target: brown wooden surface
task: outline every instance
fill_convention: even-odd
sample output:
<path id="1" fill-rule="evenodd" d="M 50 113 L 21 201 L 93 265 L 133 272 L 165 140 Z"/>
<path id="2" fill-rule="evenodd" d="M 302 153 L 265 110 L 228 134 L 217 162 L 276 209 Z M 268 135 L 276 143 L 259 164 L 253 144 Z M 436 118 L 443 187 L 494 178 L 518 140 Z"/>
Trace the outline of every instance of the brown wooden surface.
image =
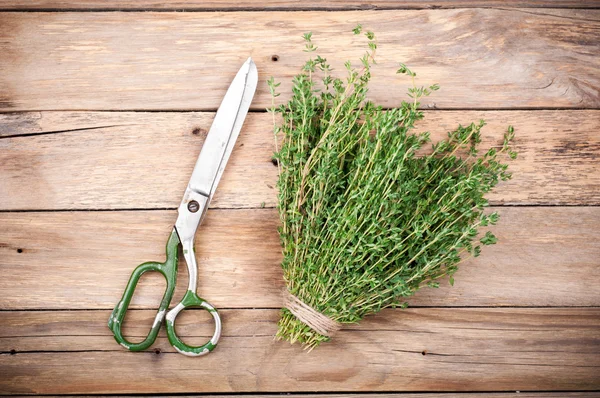
<path id="1" fill-rule="evenodd" d="M 154 394 L 251 393 L 291 393 L 294 398 L 347 396 L 342 392 L 362 392 L 354 397 L 402 398 L 481 397 L 490 398 L 599 397 L 600 383 L 600 101 L 600 12 L 597 3 L 573 1 L 383 0 L 231 2 L 227 0 L 159 2 L 148 0 L 122 2 L 35 0 L 31 2 L 0 0 L 0 323 L 0 394 Z M 494 230 L 500 241 L 460 267 L 454 287 L 421 290 L 409 302 L 417 308 L 385 311 L 342 330 L 335 340 L 309 353 L 287 343 L 274 341 L 282 281 L 275 201 L 276 168 L 271 162 L 273 140 L 270 117 L 262 111 L 270 102 L 263 80 L 272 75 L 283 82 L 281 100 L 289 95 L 289 80 L 303 61 L 301 33 L 312 31 L 321 51 L 339 71 L 344 61 L 362 56 L 365 42 L 349 33 L 358 21 L 377 32 L 379 61 L 370 96 L 379 103 L 392 107 L 404 99 L 408 81 L 392 77 L 400 60 L 417 70 L 420 84 L 439 82 L 442 89 L 424 103 L 427 113 L 417 129 L 431 131 L 435 141 L 458 124 L 486 118 L 484 145 L 495 144 L 508 124 L 516 126 L 518 158 L 511 166 L 515 178 L 488 197 L 502 218 Z M 200 293 L 222 310 L 225 333 L 216 351 L 205 358 L 188 358 L 173 352 L 163 333 L 147 353 L 127 353 L 115 343 L 105 323 L 134 266 L 145 260 L 161 260 L 176 208 L 214 113 L 233 74 L 249 54 L 258 63 L 261 83 L 250 114 L 196 243 Z M 164 283 L 156 274 L 144 277 L 125 323 L 126 335 L 140 339 L 150 326 Z M 200 344 L 212 333 L 206 312 L 189 310 L 178 317 L 178 332 L 191 344 Z M 175 300 L 181 297 L 187 276 L 182 263 Z M 186 10 L 199 12 L 83 12 L 117 10 Z M 79 12 L 2 12 L 6 10 L 75 10 Z"/>
<path id="2" fill-rule="evenodd" d="M 4 165 L 0 178 L 0 195 L 0 210 L 177 208 L 214 114 L 203 113 L 32 112 L 0 115 L 0 144 L 0 164 Z M 484 146 L 497 145 L 508 125 L 513 124 L 517 131 L 516 148 L 519 152 L 519 160 L 510 164 L 515 177 L 488 196 L 492 204 L 579 204 L 600 205 L 600 110 L 575 110 L 570 112 L 554 111 L 427 111 L 424 120 L 417 125 L 417 131 L 430 131 L 435 142 L 460 123 L 465 124 L 484 119 L 489 123 L 484 129 Z M 276 168 L 271 162 L 274 145 L 270 116 L 265 113 L 252 113 L 248 118 L 211 206 L 225 208 L 276 206 Z"/>
<path id="3" fill-rule="evenodd" d="M 0 279 L 1 309 L 109 309 L 118 301 L 133 267 L 142 262 L 164 260 L 164 245 L 176 216 L 176 211 L 121 211 L 117 212 L 71 212 L 0 213 L 0 268 L 7 277 Z M 454 288 L 443 282 L 441 289 L 423 289 L 409 301 L 412 305 L 445 306 L 600 306 L 598 283 L 600 276 L 600 245 L 594 244 L 600 234 L 600 207 L 518 208 L 496 208 L 501 215 L 501 222 L 493 229 L 500 241 L 497 245 L 484 248 L 482 257 L 465 263 L 457 274 Z M 196 248 L 199 265 L 199 288 L 203 296 L 219 308 L 280 307 L 280 290 L 284 285 L 279 264 L 281 257 L 277 232 L 278 218 L 274 209 L 220 210 L 210 211 L 198 234 Z M 164 289 L 164 279 L 159 275 L 148 276 L 132 303 L 137 308 L 155 308 Z M 181 298 L 187 285 L 184 264 L 180 268 L 180 283 L 174 299 Z"/>
<path id="4" fill-rule="evenodd" d="M 457 398 L 595 398 L 600 397 L 600 392 L 589 391 L 583 392 L 526 392 L 516 391 L 514 392 L 486 393 L 475 393 L 471 392 L 467 393 L 363 393 L 353 393 L 352 398 L 446 398 L 450 397 Z M 283 395 L 287 398 L 347 398 L 349 394 L 321 394 L 317 393 L 287 394 Z M 265 395 L 244 394 L 244 397 L 253 398 L 265 397 Z M 187 398 L 207 395 L 191 395 L 179 394 L 175 396 Z M 221 398 L 232 397 L 228 395 L 211 394 L 210 397 Z M 70 395 L 73 397 L 93 397 L 93 395 Z M 129 395 L 111 395 L 111 397 L 117 397 L 119 398 L 131 396 Z M 55 395 L 45 395 L 49 398 L 56 398 L 61 396 Z M 16 397 L 23 397 L 28 395 L 12 395 Z"/>
<path id="5" fill-rule="evenodd" d="M 307 390 L 312 391 L 440 391 L 590 389 L 600 389 L 600 312 L 597 308 L 529 309 L 427 309 L 390 310 L 364 320 L 360 325 L 341 330 L 335 341 L 309 353 L 291 345 L 273 340 L 279 310 L 222 310 L 225 328 L 218 349 L 201 360 L 186 358 L 172 351 L 163 334 L 155 346 L 161 353 L 150 352 L 134 355 L 119 349 L 104 323 L 110 312 L 100 311 L 2 313 L 1 334 L 9 339 L 0 339 L 3 350 L 25 351 L 0 356 L 0 366 L 4 371 L 0 389 L 9 393 L 40 393 L 57 394 L 86 393 L 111 393 L 273 391 Z M 129 336 L 141 336 L 154 318 L 154 311 L 131 312 Z M 207 327 L 197 332 L 195 323 L 182 321 L 178 329 L 181 336 L 207 338 L 211 333 Z"/>
<path id="6" fill-rule="evenodd" d="M 127 1 L 80 0 L 32 0 L 28 1 L 18 0 L 0 0 L 0 10 L 167 10 L 185 11 L 201 10 L 205 11 L 224 10 L 243 10 L 247 11 L 266 10 L 362 10 L 379 9 L 384 10 L 407 9 L 489 7 L 576 8 L 597 8 L 597 4 L 590 0 L 556 0 L 550 1 L 534 0 L 387 0 L 311 0 L 302 2 L 290 0 L 264 0 L 248 2 L 237 2 L 230 0 L 202 0 L 180 1 L 133 0 Z"/>
<path id="7" fill-rule="evenodd" d="M 384 106 L 398 105 L 411 81 L 394 75 L 399 62 L 404 62 L 419 73 L 421 84 L 440 83 L 442 89 L 423 103 L 440 108 L 596 108 L 600 106 L 598 93 L 600 60 L 600 10 L 470 9 L 320 12 L 119 13 L 33 13 L 1 13 L 0 21 L 0 111 L 38 110 L 211 110 L 217 108 L 232 77 L 246 58 L 251 55 L 258 66 L 260 82 L 273 75 L 281 82 L 282 100 L 289 96 L 291 79 L 307 56 L 303 51 L 302 33 L 312 31 L 321 55 L 328 58 L 334 68 L 342 71 L 346 59 L 358 60 L 366 49 L 366 38 L 352 36 L 351 30 L 359 22 L 378 33 L 378 67 L 374 69 L 370 94 Z M 260 84 L 252 108 L 261 111 L 271 103 L 266 84 Z"/>

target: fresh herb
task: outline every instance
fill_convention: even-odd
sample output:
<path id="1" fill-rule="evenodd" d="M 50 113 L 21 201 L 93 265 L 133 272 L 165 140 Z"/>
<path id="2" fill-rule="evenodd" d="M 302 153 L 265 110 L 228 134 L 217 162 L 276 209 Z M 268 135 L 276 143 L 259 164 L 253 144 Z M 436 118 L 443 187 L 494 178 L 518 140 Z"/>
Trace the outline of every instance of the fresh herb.
<path id="1" fill-rule="evenodd" d="M 462 261 L 471 256 L 478 257 L 482 246 L 496 243 L 496 237 L 489 231 L 477 242 L 480 227 L 492 225 L 498 221 L 498 213 L 483 212 L 488 203 L 484 197 L 499 181 L 511 178 L 501 158 L 517 156 L 510 146 L 515 131 L 510 126 L 501 144 L 482 153 L 478 149 L 483 121 L 458 128 L 448 133 L 448 138 L 432 145 L 429 152 L 423 148 L 430 140 L 428 133 L 414 133 L 414 123 L 424 117 L 419 108 L 419 100 L 437 90 L 440 86 L 418 87 L 415 83 L 416 74 L 402 63 L 396 73 L 409 76 L 413 83 L 408 94 L 411 99 L 397 108 L 385 110 L 366 98 L 377 48 L 375 34 L 366 31 L 368 49 L 356 68 L 346 61 L 347 77 L 343 80 L 333 76 L 331 66 L 320 56 L 311 57 L 293 79 L 292 96 L 287 103 L 275 106 L 278 84 L 271 78 L 268 83 L 273 99 L 272 113 L 275 133 L 281 143 L 274 154 L 279 170 L 278 191 L 278 208 L 281 222 L 280 233 L 284 256 L 282 265 L 288 290 L 306 304 L 340 323 L 354 323 L 387 307 L 406 307 L 405 299 L 422 286 L 438 287 L 438 280 L 446 276 L 454 283 L 453 275 Z M 313 347 L 329 338 L 318 334 L 283 308 L 277 337 Z M 316 49 L 311 33 L 307 33 L 305 51 L 312 54 Z M 363 33 L 360 25 L 353 30 L 355 34 Z"/>

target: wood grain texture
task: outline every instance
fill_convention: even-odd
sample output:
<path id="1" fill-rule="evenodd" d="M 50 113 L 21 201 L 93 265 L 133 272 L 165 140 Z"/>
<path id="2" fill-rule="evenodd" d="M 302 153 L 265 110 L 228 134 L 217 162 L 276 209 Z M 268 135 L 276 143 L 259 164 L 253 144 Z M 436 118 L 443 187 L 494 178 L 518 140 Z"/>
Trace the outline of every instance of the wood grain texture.
<path id="1" fill-rule="evenodd" d="M 365 393 L 367 394 L 355 393 L 351 394 L 353 398 L 446 398 L 450 397 L 455 398 L 595 398 L 600 397 L 600 392 L 589 391 L 573 392 L 524 392 L 516 391 L 514 392 L 508 392 L 488 393 L 482 392 L 478 393 L 470 392 L 466 393 L 454 392 L 424 393 Z M 286 393 L 285 398 L 348 398 L 348 394 L 341 394 L 329 393 L 325 394 L 313 393 L 302 393 L 296 394 L 290 393 Z M 264 398 L 265 395 L 243 394 L 244 397 L 253 398 Z M 227 395 L 215 395 L 211 394 L 211 397 L 218 398 L 227 398 L 232 396 L 231 394 Z M 93 395 L 69 395 L 74 398 L 93 397 Z M 187 395 L 183 394 L 178 397 L 188 398 L 197 397 L 200 395 Z M 128 395 L 111 395 L 111 397 L 120 398 L 128 397 Z M 55 395 L 44 395 L 48 398 L 55 398 L 60 397 Z M 11 395 L 14 397 L 25 397 L 28 395 Z"/>
<path id="2" fill-rule="evenodd" d="M 0 111 L 45 110 L 211 110 L 217 108 L 234 74 L 248 56 L 252 56 L 257 64 L 261 83 L 271 75 L 281 81 L 282 100 L 289 96 L 291 76 L 297 72 L 305 59 L 301 34 L 311 30 L 321 55 L 329 59 L 333 67 L 341 71 L 346 60 L 358 60 L 366 48 L 366 38 L 351 35 L 351 29 L 359 22 L 378 33 L 378 67 L 374 69 L 370 95 L 384 106 L 398 105 L 405 95 L 410 80 L 394 75 L 400 60 L 419 72 L 419 84 L 441 83 L 442 90 L 423 103 L 440 108 L 596 108 L 600 106 L 600 57 L 600 10 L 473 9 L 323 12 L 254 12 L 251 19 L 243 12 L 189 13 L 130 12 L 124 13 L 0 13 Z M 262 110 L 272 103 L 265 83 L 259 85 L 252 108 Z"/>
<path id="3" fill-rule="evenodd" d="M 0 164 L 6 165 L 0 175 L 1 209 L 55 209 L 174 208 L 178 206 L 213 118 L 213 113 L 45 113 L 0 115 L 2 135 L 15 133 L 24 134 L 54 131 L 67 131 L 59 134 L 46 134 L 4 139 L 0 140 Z M 266 114 L 250 114 L 211 205 L 217 207 L 259 207 L 263 201 L 274 207 L 276 196 L 274 188 L 278 171 L 271 162 L 274 145 L 271 122 Z"/>
<path id="4" fill-rule="evenodd" d="M 0 279 L 0 309 L 110 309 L 117 303 L 133 268 L 141 262 L 164 259 L 164 245 L 176 216 L 176 211 L 124 211 L 120 212 L 100 212 L 0 213 L 0 269 L 6 277 Z M 493 230 L 500 240 L 497 245 L 484 248 L 482 257 L 466 262 L 457 273 L 454 288 L 443 282 L 440 289 L 423 289 L 408 301 L 411 305 L 444 306 L 600 306 L 600 246 L 596 243 L 600 231 L 600 207 L 536 208 L 508 208 L 497 208 L 502 218 Z M 196 252 L 199 265 L 199 292 L 218 308 L 280 307 L 283 278 L 280 267 L 281 253 L 277 231 L 278 219 L 275 209 L 257 210 L 211 210 L 197 235 Z M 132 306 L 136 308 L 157 308 L 164 288 L 164 279 L 158 275 L 148 275 L 134 296 Z M 187 285 L 185 266 L 182 262 L 174 302 L 181 298 Z"/>
<path id="5" fill-rule="evenodd" d="M 177 208 L 213 117 L 212 113 L 33 112 L 29 113 L 0 114 L 0 210 L 111 209 L 152 209 Z M 426 111 L 424 120 L 417 124 L 416 131 L 430 131 L 435 142 L 460 123 L 465 124 L 484 118 L 489 124 L 483 130 L 483 147 L 497 144 L 510 123 L 515 126 L 517 137 L 515 144 L 520 157 L 510 165 L 514 179 L 501 185 L 488 196 L 492 204 L 554 204 L 599 205 L 600 201 L 600 111 L 594 110 L 568 111 Z M 211 206 L 217 208 L 254 208 L 275 206 L 277 170 L 271 161 L 274 148 L 271 117 L 267 114 L 254 112 L 248 116 Z"/>
<path id="6" fill-rule="evenodd" d="M 236 394 L 254 398 L 269 393 L 295 393 L 292 398 L 341 398 L 351 391 L 356 398 L 559 398 L 599 397 L 600 373 L 600 206 L 600 57 L 600 10 L 596 2 L 521 0 L 332 0 L 233 2 L 229 0 L 188 1 L 0 0 L 0 10 L 49 10 L 66 12 L 0 12 L 0 113 L 0 128 L 0 348 L 0 394 L 148 394 Z M 175 353 L 162 332 L 151 351 L 135 354 L 123 351 L 114 340 L 105 323 L 134 266 L 143 261 L 163 259 L 166 239 L 176 216 L 175 210 L 216 109 L 237 67 L 251 54 L 258 64 L 261 82 L 252 109 L 261 111 L 271 103 L 263 80 L 272 75 L 283 81 L 281 99 L 289 98 L 289 81 L 304 59 L 300 34 L 311 30 L 321 53 L 341 72 L 343 61 L 363 55 L 365 40 L 349 33 L 358 21 L 378 34 L 379 58 L 370 96 L 385 106 L 397 106 L 404 96 L 408 82 L 393 75 L 400 60 L 419 72 L 419 84 L 441 83 L 442 90 L 423 104 L 429 111 L 417 130 L 431 130 L 435 141 L 455 125 L 483 118 L 489 121 L 483 145 L 495 145 L 508 124 L 516 125 L 519 159 L 511 165 L 516 176 L 489 197 L 496 206 L 502 219 L 494 230 L 500 242 L 461 267 L 454 287 L 421 290 L 409 303 L 417 308 L 383 311 L 341 331 L 334 341 L 310 353 L 274 339 L 283 283 L 275 201 L 276 168 L 271 162 L 273 136 L 268 114 L 251 113 L 196 243 L 199 266 L 199 292 L 221 309 L 225 329 L 218 349 L 206 358 L 190 359 Z M 145 275 L 124 325 L 126 334 L 140 341 L 150 326 L 165 282 L 158 275 Z M 178 318 L 178 332 L 189 344 L 202 344 L 213 333 L 208 313 L 191 309 Z M 174 301 L 181 298 L 188 278 L 182 262 Z M 121 10 L 184 10 L 201 12 L 68 12 Z M 203 112 L 126 112 L 122 110 L 199 111 Z"/>
<path id="7" fill-rule="evenodd" d="M 0 0 L 0 10 L 130 10 L 167 10 L 186 11 L 243 10 L 247 11 L 268 10 L 335 10 L 410 9 L 487 7 L 554 8 L 597 8 L 594 1 L 578 0 L 555 0 L 551 1 L 533 0 L 381 0 L 313 0 L 300 2 L 291 0 L 263 0 L 247 3 L 228 0 L 210 0 L 174 1 L 139 0 L 133 1 L 73 0 L 33 0 L 29 1 L 9 0 Z"/>
<path id="8" fill-rule="evenodd" d="M 438 391 L 592 390 L 600 388 L 598 373 L 600 366 L 600 310 L 591 308 L 567 309 L 430 309 L 421 309 L 386 311 L 340 332 L 335 341 L 325 344 L 309 353 L 296 346 L 273 340 L 279 312 L 275 310 L 223 310 L 224 334 L 215 352 L 199 360 L 182 356 L 172 351 L 163 333 L 154 347 L 161 352 L 129 353 L 117 346 L 105 325 L 109 311 L 45 312 L 19 312 L 1 313 L 0 331 L 2 350 L 15 350 L 15 355 L 0 355 L 0 390 L 5 393 L 78 394 L 93 393 L 145 393 L 311 391 Z M 129 329 L 131 336 L 141 335 L 152 321 L 154 312 L 138 311 L 130 314 L 134 327 Z M 188 338 L 206 338 L 211 332 L 203 326 L 199 330 L 189 316 L 190 322 L 183 320 L 178 329 L 180 334 Z"/>

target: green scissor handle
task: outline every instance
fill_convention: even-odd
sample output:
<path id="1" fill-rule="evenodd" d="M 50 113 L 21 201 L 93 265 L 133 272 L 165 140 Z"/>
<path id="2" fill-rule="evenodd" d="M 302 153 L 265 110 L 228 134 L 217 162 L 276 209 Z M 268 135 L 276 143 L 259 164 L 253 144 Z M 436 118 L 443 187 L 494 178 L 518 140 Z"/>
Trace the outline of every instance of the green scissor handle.
<path id="1" fill-rule="evenodd" d="M 217 310 L 211 305 L 200 297 L 192 290 L 188 290 L 180 303 L 167 314 L 166 321 L 167 333 L 170 344 L 180 353 L 189 356 L 199 356 L 207 354 L 215 348 L 220 337 L 221 331 L 221 321 Z M 182 310 L 191 307 L 196 307 L 205 309 L 212 315 L 215 322 L 215 331 L 211 339 L 203 345 L 199 346 L 190 346 L 182 342 L 180 338 L 176 335 L 174 323 L 177 316 Z"/>
<path id="2" fill-rule="evenodd" d="M 167 243 L 166 250 L 166 260 L 164 263 L 148 262 L 139 265 L 133 272 L 121 299 L 113 311 L 108 322 L 108 326 L 112 331 L 117 342 L 126 348 L 132 351 L 140 351 L 146 349 L 154 343 L 160 329 L 163 319 L 171 301 L 175 289 L 177 273 L 178 257 L 178 246 L 180 242 L 179 237 L 174 229 Z M 131 343 L 123 337 L 121 330 L 122 323 L 137 285 L 141 276 L 145 273 L 150 271 L 158 272 L 165 277 L 167 284 L 165 291 L 154 322 L 147 336 L 142 342 L 136 343 Z"/>
<path id="3" fill-rule="evenodd" d="M 180 303 L 167 313 L 175 288 L 177 275 L 179 236 L 174 228 L 166 247 L 166 259 L 165 263 L 147 262 L 139 265 L 132 273 L 122 298 L 116 306 L 109 319 L 108 324 L 117 342 L 131 351 L 140 351 L 148 348 L 154 343 L 166 314 L 167 322 L 167 336 L 172 346 L 180 353 L 190 356 L 199 356 L 209 353 L 215 348 L 221 333 L 221 321 L 217 310 L 207 302 L 199 297 L 193 290 L 188 290 Z M 141 276 L 148 271 L 160 272 L 167 280 L 167 286 L 153 324 L 147 336 L 142 342 L 132 343 L 123 337 L 121 330 L 121 326 L 133 295 Z M 188 346 L 176 334 L 174 324 L 176 317 L 182 310 L 191 307 L 197 307 L 205 309 L 211 313 L 215 322 L 215 331 L 211 339 L 205 344 L 201 346 Z M 194 286 L 196 278 L 196 265 L 192 247 L 190 248 L 188 270 Z"/>

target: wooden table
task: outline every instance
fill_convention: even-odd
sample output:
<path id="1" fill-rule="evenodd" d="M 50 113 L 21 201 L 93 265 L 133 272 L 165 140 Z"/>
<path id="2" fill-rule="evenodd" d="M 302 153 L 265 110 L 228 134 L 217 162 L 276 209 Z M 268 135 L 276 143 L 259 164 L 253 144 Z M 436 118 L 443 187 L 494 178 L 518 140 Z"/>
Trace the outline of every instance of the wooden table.
<path id="1" fill-rule="evenodd" d="M 326 397 L 325 393 L 382 393 L 386 397 L 600 397 L 600 115 L 600 11 L 593 1 L 490 0 L 338 0 L 333 2 L 268 0 L 250 3 L 221 0 L 162 3 L 148 0 L 126 2 L 91 0 L 0 0 L 0 327 L 0 394 L 109 394 L 292 393 L 300 397 Z M 496 140 L 510 123 L 516 127 L 519 158 L 513 165 L 514 178 L 488 197 L 502 218 L 495 230 L 500 242 L 460 268 L 454 285 L 418 292 L 408 310 L 386 310 L 342 331 L 335 340 L 309 353 L 297 346 L 274 340 L 282 281 L 275 201 L 276 168 L 272 163 L 273 140 L 270 116 L 263 110 L 271 103 L 264 80 L 273 75 L 282 83 L 283 100 L 290 94 L 290 79 L 305 58 L 301 34 L 310 30 L 320 52 L 340 71 L 344 60 L 361 57 L 366 42 L 350 33 L 358 22 L 377 33 L 379 49 L 370 97 L 387 107 L 400 104 L 409 81 L 393 75 L 400 60 L 418 72 L 420 84 L 440 83 L 442 89 L 424 102 L 425 120 L 416 128 L 431 131 L 435 140 L 457 124 L 486 119 L 485 142 Z M 105 323 L 134 266 L 143 261 L 163 258 L 165 241 L 176 216 L 175 210 L 216 109 L 234 73 L 249 55 L 257 62 L 261 80 L 251 111 L 197 241 L 200 292 L 221 310 L 225 328 L 218 349 L 206 358 L 188 358 L 174 352 L 163 333 L 150 351 L 129 353 L 116 344 Z M 165 282 L 159 276 L 150 275 L 136 294 L 126 326 L 128 336 L 145 337 Z M 190 310 L 179 318 L 179 332 L 191 343 L 200 343 L 211 333 L 206 313 Z M 181 298 L 186 278 L 184 266 L 182 272 L 175 300 Z"/>

